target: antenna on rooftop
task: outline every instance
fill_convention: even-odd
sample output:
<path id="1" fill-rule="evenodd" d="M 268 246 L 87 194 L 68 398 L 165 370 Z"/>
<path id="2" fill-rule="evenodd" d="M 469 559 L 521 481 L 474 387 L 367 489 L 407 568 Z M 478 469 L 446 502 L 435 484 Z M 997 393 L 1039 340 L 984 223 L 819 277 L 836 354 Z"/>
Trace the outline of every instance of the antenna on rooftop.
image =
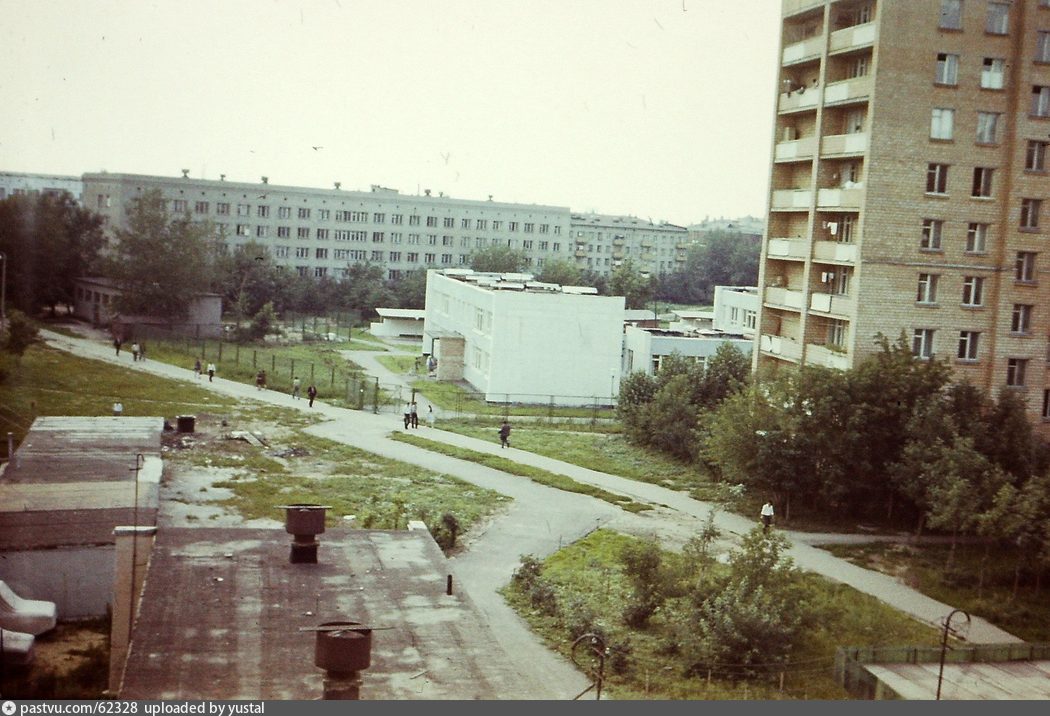
<path id="1" fill-rule="evenodd" d="M 184 178 L 188 178 L 189 169 L 181 169 L 183 177 Z"/>

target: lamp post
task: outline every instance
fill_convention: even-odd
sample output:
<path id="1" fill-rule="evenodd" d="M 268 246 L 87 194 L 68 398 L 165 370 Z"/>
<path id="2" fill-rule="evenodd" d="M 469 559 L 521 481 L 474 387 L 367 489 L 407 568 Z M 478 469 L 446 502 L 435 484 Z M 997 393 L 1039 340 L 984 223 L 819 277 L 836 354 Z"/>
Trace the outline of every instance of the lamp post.
<path id="1" fill-rule="evenodd" d="M 958 612 L 964 615 L 968 626 L 970 623 L 970 617 L 968 613 L 961 609 L 955 609 L 944 619 L 944 629 L 941 649 L 939 670 L 935 700 L 940 700 L 944 666 L 947 647 L 947 642 L 951 620 Z"/>
<path id="2" fill-rule="evenodd" d="M 3 335 L 6 324 L 6 276 L 7 258 L 6 253 L 0 251 L 0 262 L 2 262 L 2 267 L 0 267 L 0 336 Z"/>

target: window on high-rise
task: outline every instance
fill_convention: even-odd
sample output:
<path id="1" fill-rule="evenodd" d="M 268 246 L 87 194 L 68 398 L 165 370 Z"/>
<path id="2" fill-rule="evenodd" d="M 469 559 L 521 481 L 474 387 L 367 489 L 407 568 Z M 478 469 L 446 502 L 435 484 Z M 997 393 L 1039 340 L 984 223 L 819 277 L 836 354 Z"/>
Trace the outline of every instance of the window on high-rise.
<path id="1" fill-rule="evenodd" d="M 1007 34 L 1009 23 L 1009 15 L 1010 3 L 1006 2 L 1001 2 L 993 1 L 988 3 L 986 21 L 986 32 L 1000 35 Z"/>
<path id="2" fill-rule="evenodd" d="M 949 165 L 934 163 L 930 163 L 927 170 L 926 193 L 947 194 L 947 178 Z"/>
<path id="3" fill-rule="evenodd" d="M 1020 224 L 1020 228 L 1027 229 L 1037 229 L 1039 226 L 1039 217 L 1042 200 L 1033 198 L 1023 198 L 1021 201 Z"/>
<path id="4" fill-rule="evenodd" d="M 983 112 L 979 111 L 977 114 L 977 123 L 976 142 L 982 144 L 994 144 L 999 142 L 999 127 L 1001 114 L 992 112 Z"/>
<path id="5" fill-rule="evenodd" d="M 976 197 L 990 197 L 992 194 L 992 182 L 994 169 L 986 167 L 975 167 L 974 170 L 971 196 Z"/>
<path id="6" fill-rule="evenodd" d="M 850 63 L 847 69 L 847 79 L 863 77 L 868 75 L 869 71 L 870 58 L 864 54 L 853 59 Z"/>
<path id="7" fill-rule="evenodd" d="M 914 356 L 923 359 L 928 359 L 933 357 L 934 353 L 934 339 L 935 329 L 922 328 L 920 329 L 915 329 L 913 333 L 913 342 L 912 351 Z"/>
<path id="8" fill-rule="evenodd" d="M 1011 333 L 1025 334 L 1029 333 L 1031 328 L 1031 321 L 1033 305 L 1021 304 L 1014 304 L 1011 320 Z"/>
<path id="9" fill-rule="evenodd" d="M 278 207 L 278 212 L 277 219 L 287 219 L 291 217 L 291 207 L 286 206 Z"/>
<path id="10" fill-rule="evenodd" d="M 1035 58 L 1035 62 L 1045 62 L 1050 63 L 1050 32 L 1046 31 L 1038 31 L 1037 38 Z"/>
<path id="11" fill-rule="evenodd" d="M 1015 280 L 1022 282 L 1034 282 L 1035 278 L 1035 272 L 1036 252 L 1021 251 L 1016 253 L 1015 272 Z"/>
<path id="12" fill-rule="evenodd" d="M 916 302 L 924 304 L 935 304 L 936 300 L 939 275 L 935 274 L 921 273 L 918 276 L 918 281 Z"/>
<path id="13" fill-rule="evenodd" d="M 828 326 L 827 339 L 828 344 L 839 347 L 846 347 L 848 338 L 848 321 L 840 320 L 835 319 L 830 322 Z"/>
<path id="14" fill-rule="evenodd" d="M 922 225 L 922 230 L 920 248 L 928 250 L 941 250 L 941 238 L 944 220 L 928 219 L 924 219 Z"/>
<path id="15" fill-rule="evenodd" d="M 980 333 L 975 331 L 960 331 L 958 350 L 957 357 L 961 360 L 973 361 L 977 360 L 978 350 L 978 345 Z"/>
<path id="16" fill-rule="evenodd" d="M 970 222 L 968 226 L 966 248 L 966 253 L 986 253 L 987 235 L 989 224 L 985 223 Z"/>
<path id="17" fill-rule="evenodd" d="M 1006 385 L 1013 387 L 1025 387 L 1025 382 L 1028 359 L 1010 358 L 1007 362 L 1007 372 Z"/>
<path id="18" fill-rule="evenodd" d="M 938 53 L 937 60 L 935 78 L 935 83 L 937 84 L 953 86 L 957 85 L 958 77 L 958 69 L 959 55 L 955 54 L 942 53 Z"/>
<path id="19" fill-rule="evenodd" d="M 939 27 L 943 29 L 962 29 L 962 0 L 941 0 L 940 22 Z"/>
<path id="20" fill-rule="evenodd" d="M 1036 140 L 1028 140 L 1027 144 L 1025 169 L 1031 171 L 1046 171 L 1046 166 L 1045 161 L 1048 142 Z"/>
<path id="21" fill-rule="evenodd" d="M 930 139 L 949 140 L 953 139 L 954 115 L 954 110 L 947 108 L 933 108 L 931 115 Z"/>
<path id="22" fill-rule="evenodd" d="M 965 276 L 963 282 L 962 305 L 969 307 L 979 307 L 983 305 L 983 277 Z"/>
<path id="23" fill-rule="evenodd" d="M 1002 89 L 1004 85 L 1005 60 L 1000 58 L 984 58 L 982 65 L 982 69 L 980 81 L 980 87 L 987 89 Z"/>
<path id="24" fill-rule="evenodd" d="M 1040 117 L 1046 117 L 1050 116 L 1050 86 L 1046 86 L 1034 85 L 1032 91 L 1032 97 L 1031 114 Z"/>

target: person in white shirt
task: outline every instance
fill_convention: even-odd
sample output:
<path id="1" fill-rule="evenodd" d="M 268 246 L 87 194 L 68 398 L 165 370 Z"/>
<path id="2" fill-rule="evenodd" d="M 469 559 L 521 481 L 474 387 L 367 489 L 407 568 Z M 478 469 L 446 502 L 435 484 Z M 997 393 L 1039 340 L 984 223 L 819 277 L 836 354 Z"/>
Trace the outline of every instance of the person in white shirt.
<path id="1" fill-rule="evenodd" d="M 768 501 L 762 506 L 760 514 L 764 533 L 768 533 L 770 527 L 772 523 L 774 514 L 774 509 L 771 501 Z"/>

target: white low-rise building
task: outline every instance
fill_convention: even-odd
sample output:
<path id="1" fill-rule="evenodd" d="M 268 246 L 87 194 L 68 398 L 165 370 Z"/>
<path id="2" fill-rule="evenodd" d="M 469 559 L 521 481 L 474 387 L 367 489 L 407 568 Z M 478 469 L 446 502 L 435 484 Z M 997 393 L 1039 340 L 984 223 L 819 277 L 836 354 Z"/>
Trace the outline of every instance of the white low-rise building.
<path id="1" fill-rule="evenodd" d="M 413 339 L 422 338 L 425 314 L 425 310 L 415 309 L 375 308 L 381 320 L 370 323 L 370 333 L 375 336 L 386 338 L 409 338 Z"/>
<path id="2" fill-rule="evenodd" d="M 454 270 L 428 270 L 423 350 L 437 359 L 437 378 L 443 380 L 464 380 L 493 402 L 537 403 L 563 405 L 612 404 L 620 378 L 625 299 L 621 296 L 598 296 L 593 288 L 536 283 L 530 274 L 491 274 Z"/>
<path id="3" fill-rule="evenodd" d="M 706 363 L 716 352 L 722 343 L 730 342 L 748 356 L 752 353 L 758 302 L 757 287 L 716 286 L 714 291 L 715 301 L 712 311 L 675 310 L 676 320 L 666 329 L 628 326 L 624 333 L 623 374 L 640 371 L 651 375 L 657 373 L 664 358 L 674 353 Z"/>

